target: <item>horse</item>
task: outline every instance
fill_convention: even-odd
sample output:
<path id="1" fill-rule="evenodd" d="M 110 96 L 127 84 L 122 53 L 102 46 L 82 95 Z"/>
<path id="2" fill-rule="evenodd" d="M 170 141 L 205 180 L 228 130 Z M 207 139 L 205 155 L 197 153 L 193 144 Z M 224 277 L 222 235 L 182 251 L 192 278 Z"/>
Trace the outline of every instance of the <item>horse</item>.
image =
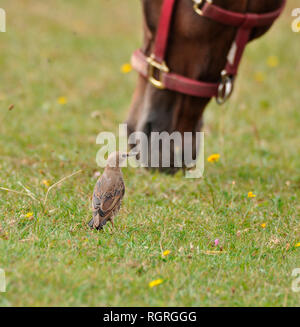
<path id="1" fill-rule="evenodd" d="M 198 154 L 195 140 L 197 132 L 201 131 L 203 124 L 203 111 L 214 96 L 220 105 L 229 98 L 233 90 L 234 81 L 244 49 L 248 42 L 260 37 L 267 32 L 281 13 L 286 0 L 141 0 L 143 12 L 143 43 L 142 48 L 135 52 L 132 58 L 132 65 L 139 73 L 137 84 L 133 95 L 127 122 L 128 133 L 144 132 L 149 138 L 152 132 L 166 132 L 170 134 L 176 131 L 182 133 L 191 132 L 193 136 L 193 155 Z M 174 148 L 170 149 L 172 158 L 174 154 Z M 174 160 L 171 160 L 171 167 L 174 167 Z"/>

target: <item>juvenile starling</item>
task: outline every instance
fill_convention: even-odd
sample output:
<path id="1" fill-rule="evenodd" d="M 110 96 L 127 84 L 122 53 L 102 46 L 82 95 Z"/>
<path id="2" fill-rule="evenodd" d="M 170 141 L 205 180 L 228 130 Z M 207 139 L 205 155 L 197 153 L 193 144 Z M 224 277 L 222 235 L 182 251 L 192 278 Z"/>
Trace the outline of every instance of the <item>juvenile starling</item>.
<path id="1" fill-rule="evenodd" d="M 98 230 L 103 228 L 103 227 L 109 220 L 114 228 L 114 217 L 120 209 L 122 199 L 125 193 L 125 187 L 121 170 L 120 165 L 127 157 L 131 156 L 131 154 L 119 152 L 113 152 L 108 158 L 106 167 L 103 174 L 98 180 L 95 186 L 93 194 L 92 202 L 93 218 L 88 224 L 91 228 L 94 228 Z"/>

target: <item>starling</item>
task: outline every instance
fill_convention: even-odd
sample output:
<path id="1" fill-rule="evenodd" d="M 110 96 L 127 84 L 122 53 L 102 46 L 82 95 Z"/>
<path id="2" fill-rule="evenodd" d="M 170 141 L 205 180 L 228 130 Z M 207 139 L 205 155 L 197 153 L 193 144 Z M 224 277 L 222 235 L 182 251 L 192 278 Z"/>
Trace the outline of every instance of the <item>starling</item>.
<path id="1" fill-rule="evenodd" d="M 136 154 L 130 154 L 122 152 L 113 152 L 108 158 L 106 167 L 103 174 L 98 180 L 95 186 L 93 194 L 92 203 L 93 217 L 88 224 L 91 228 L 94 228 L 98 230 L 102 229 L 109 220 L 114 228 L 114 217 L 120 209 L 122 199 L 125 193 L 125 187 L 121 170 L 120 166 L 123 161 L 128 157 Z"/>

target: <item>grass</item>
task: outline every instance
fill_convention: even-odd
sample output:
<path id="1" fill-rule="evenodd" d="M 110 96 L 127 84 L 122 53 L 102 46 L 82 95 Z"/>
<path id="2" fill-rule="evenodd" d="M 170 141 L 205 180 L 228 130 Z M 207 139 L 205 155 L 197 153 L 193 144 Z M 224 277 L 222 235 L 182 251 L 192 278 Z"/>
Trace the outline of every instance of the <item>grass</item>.
<path id="1" fill-rule="evenodd" d="M 300 184 L 299 145 L 300 100 L 299 87 L 300 64 L 299 59 L 299 34 L 291 32 L 291 9 L 297 7 L 296 0 L 291 0 L 284 14 L 267 35 L 249 46 L 245 55 L 233 98 L 222 108 L 211 102 L 205 113 L 205 155 L 220 153 L 219 163 L 206 163 L 204 179 L 186 180 L 181 172 L 172 177 L 141 169 L 124 169 L 127 191 L 113 234 L 108 227 L 102 233 L 91 231 L 86 224 L 90 217 L 90 199 L 95 180 L 97 146 L 95 140 L 98 133 L 104 130 L 116 132 L 118 124 L 125 120 L 136 78 L 134 73 L 124 75 L 120 73 L 120 66 L 129 60 L 132 50 L 139 46 L 142 32 L 140 8 L 137 1 L 60 0 L 44 1 L 17 1 L 2 0 L 1 5 L 7 12 L 7 33 L 0 33 L 0 127 L 0 186 L 24 192 L 24 185 L 40 199 L 45 197 L 47 186 L 78 170 L 82 171 L 51 190 L 45 207 L 28 196 L 0 191 L 0 267 L 6 270 L 7 292 L 0 294 L 0 306 L 280 306 L 299 306 L 300 294 L 291 292 L 292 270 L 299 267 L 299 250 L 295 245 L 300 240 L 299 217 L 299 188 Z M 224 252 L 218 255 L 208 255 L 205 251 L 215 250 L 213 243 L 217 237 Z M 279 66 L 273 69 L 266 64 L 268 56 L 278 56 Z M 151 289 L 147 283 L 162 278 L 163 283 Z M 57 99 L 66 96 L 67 104 L 58 104 Z M 166 258 L 161 255 L 166 249 L 172 251 Z M 256 194 L 255 198 L 247 198 L 249 190 Z M 31 211 L 34 217 L 25 217 Z"/>

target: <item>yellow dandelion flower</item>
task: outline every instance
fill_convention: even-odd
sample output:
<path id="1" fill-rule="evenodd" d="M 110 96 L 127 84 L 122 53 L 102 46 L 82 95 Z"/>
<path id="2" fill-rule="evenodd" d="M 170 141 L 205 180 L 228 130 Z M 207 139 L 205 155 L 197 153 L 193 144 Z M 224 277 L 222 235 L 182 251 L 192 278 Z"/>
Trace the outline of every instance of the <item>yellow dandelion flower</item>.
<path id="1" fill-rule="evenodd" d="M 295 247 L 300 247 L 300 243 L 299 241 L 296 245 L 295 243 Z"/>
<path id="2" fill-rule="evenodd" d="M 132 71 L 132 67 L 130 63 L 126 63 L 122 65 L 120 71 L 121 69 L 121 73 L 126 74 Z"/>
<path id="3" fill-rule="evenodd" d="M 66 97 L 64 96 L 62 96 L 57 99 L 58 104 L 62 105 L 67 104 L 68 101 Z"/>
<path id="4" fill-rule="evenodd" d="M 254 198 L 257 196 L 251 191 L 249 192 L 248 193 L 248 198 Z"/>
<path id="5" fill-rule="evenodd" d="M 163 283 L 163 280 L 161 279 L 156 279 L 158 280 L 154 280 L 149 283 L 149 287 L 152 288 L 159 285 Z"/>
<path id="6" fill-rule="evenodd" d="M 50 185 L 50 182 L 47 180 L 43 180 L 42 182 L 48 189 Z"/>
<path id="7" fill-rule="evenodd" d="M 172 252 L 169 250 L 165 250 L 163 253 L 163 255 L 164 257 L 170 254 Z"/>
<path id="8" fill-rule="evenodd" d="M 24 216 L 27 218 L 32 218 L 33 216 L 33 212 L 29 212 Z"/>
<path id="9" fill-rule="evenodd" d="M 279 61 L 278 57 L 274 56 L 269 56 L 267 60 L 267 65 L 272 68 L 274 68 L 278 66 L 279 65 Z"/>
<path id="10" fill-rule="evenodd" d="M 266 223 L 262 223 L 261 226 L 262 228 L 266 228 Z"/>
<path id="11" fill-rule="evenodd" d="M 220 154 L 214 154 L 210 155 L 207 159 L 207 161 L 211 163 L 214 162 L 218 162 L 220 158 Z"/>
<path id="12" fill-rule="evenodd" d="M 254 74 L 254 78 L 256 82 L 260 83 L 264 82 L 265 78 L 265 74 L 262 72 L 257 72 Z"/>

